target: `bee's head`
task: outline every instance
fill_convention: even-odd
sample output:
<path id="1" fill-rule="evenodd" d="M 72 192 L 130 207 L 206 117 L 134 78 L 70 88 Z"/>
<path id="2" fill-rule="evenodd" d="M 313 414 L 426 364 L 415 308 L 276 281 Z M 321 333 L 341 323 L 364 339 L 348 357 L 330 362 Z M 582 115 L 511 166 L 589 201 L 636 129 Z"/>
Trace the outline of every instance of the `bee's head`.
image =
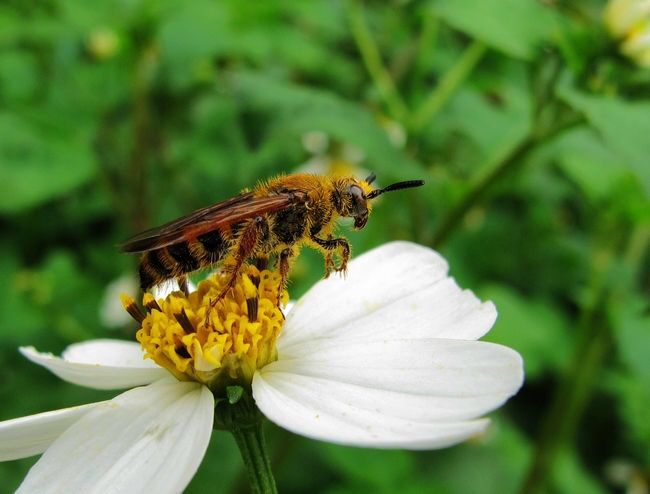
<path id="1" fill-rule="evenodd" d="M 347 178 L 335 180 L 335 207 L 337 211 L 342 217 L 354 217 L 354 227 L 361 230 L 366 224 L 371 207 L 370 201 L 385 192 L 407 188 L 415 187 L 423 185 L 425 181 L 419 180 L 400 182 L 388 186 L 382 189 L 373 189 L 371 185 L 377 176 L 373 173 L 364 180 L 359 181 L 354 178 Z"/>

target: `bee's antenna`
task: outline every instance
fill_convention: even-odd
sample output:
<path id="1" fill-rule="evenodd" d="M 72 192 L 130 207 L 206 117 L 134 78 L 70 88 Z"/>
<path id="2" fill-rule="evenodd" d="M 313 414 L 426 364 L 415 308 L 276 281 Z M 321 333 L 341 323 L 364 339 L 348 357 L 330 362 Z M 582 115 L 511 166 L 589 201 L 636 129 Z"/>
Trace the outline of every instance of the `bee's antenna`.
<path id="1" fill-rule="evenodd" d="M 372 184 L 376 178 L 376 174 L 373 172 L 371 172 L 369 176 L 365 179 L 365 182 L 368 184 Z"/>
<path id="2" fill-rule="evenodd" d="M 377 189 L 370 192 L 366 197 L 366 199 L 372 199 L 386 192 L 404 189 L 409 188 L 418 187 L 424 185 L 424 180 L 411 180 L 409 181 L 399 182 L 388 186 L 382 189 Z"/>

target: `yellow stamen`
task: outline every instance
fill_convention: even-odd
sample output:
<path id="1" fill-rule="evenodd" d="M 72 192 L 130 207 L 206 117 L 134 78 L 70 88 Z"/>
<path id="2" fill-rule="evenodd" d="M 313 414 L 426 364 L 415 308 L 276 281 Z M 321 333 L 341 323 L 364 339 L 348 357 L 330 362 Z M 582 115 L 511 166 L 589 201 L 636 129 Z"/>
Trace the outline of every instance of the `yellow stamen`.
<path id="1" fill-rule="evenodd" d="M 120 300 L 125 311 L 129 313 L 137 322 L 142 323 L 145 317 L 145 316 L 135 302 L 133 298 L 125 294 L 120 294 Z"/>
<path id="2" fill-rule="evenodd" d="M 266 270 L 259 272 L 254 266 L 244 265 L 241 270 L 233 289 L 210 310 L 211 302 L 219 296 L 230 275 L 226 273 L 218 273 L 199 284 L 197 290 L 187 295 L 181 292 L 174 292 L 165 299 L 156 300 L 149 294 L 144 295 L 143 303 L 149 310 L 135 336 L 145 350 L 145 358 L 150 358 L 180 379 L 200 381 L 216 390 L 232 384 L 250 385 L 255 370 L 277 359 L 276 342 L 283 325 L 284 317 L 278 306 L 277 294 L 281 280 L 280 275 Z M 280 303 L 286 304 L 289 295 L 282 290 Z"/>

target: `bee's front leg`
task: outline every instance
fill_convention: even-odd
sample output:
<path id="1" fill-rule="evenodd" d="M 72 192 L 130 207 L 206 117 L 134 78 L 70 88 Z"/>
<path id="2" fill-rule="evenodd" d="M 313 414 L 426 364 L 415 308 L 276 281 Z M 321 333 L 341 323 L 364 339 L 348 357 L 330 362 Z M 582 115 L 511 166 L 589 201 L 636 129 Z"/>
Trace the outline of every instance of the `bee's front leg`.
<path id="1" fill-rule="evenodd" d="M 346 238 L 335 238 L 321 239 L 315 236 L 311 236 L 311 240 L 322 248 L 327 251 L 325 259 L 325 268 L 326 272 L 325 277 L 328 277 L 332 268 L 336 272 L 342 273 L 345 276 L 350 255 L 350 248 Z M 340 249 L 339 254 L 341 261 L 338 267 L 335 266 L 330 253 L 336 249 Z"/>

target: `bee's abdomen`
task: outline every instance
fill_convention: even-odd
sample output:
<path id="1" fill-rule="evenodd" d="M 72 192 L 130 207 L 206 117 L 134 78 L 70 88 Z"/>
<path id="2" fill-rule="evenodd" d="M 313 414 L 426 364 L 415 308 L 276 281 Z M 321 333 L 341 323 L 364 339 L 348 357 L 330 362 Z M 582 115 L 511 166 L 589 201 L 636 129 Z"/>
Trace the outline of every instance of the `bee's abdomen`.
<path id="1" fill-rule="evenodd" d="M 179 266 L 183 272 L 190 272 L 200 268 L 200 260 L 191 252 L 187 242 L 182 242 L 167 247 L 167 251 L 170 256 Z"/>
<path id="2" fill-rule="evenodd" d="M 153 286 L 173 277 L 183 274 L 181 266 L 170 255 L 167 248 L 159 248 L 161 249 L 152 250 L 144 253 L 140 260 L 139 268 L 140 284 L 143 291 L 147 290 Z"/>
<path id="3" fill-rule="evenodd" d="M 224 257 L 228 249 L 230 243 L 224 236 L 220 230 L 213 230 L 213 231 L 205 233 L 197 237 L 198 244 L 200 244 L 203 256 L 202 257 L 207 258 L 208 262 L 215 262 Z"/>
<path id="4" fill-rule="evenodd" d="M 140 260 L 139 273 L 141 288 L 145 291 L 156 285 L 169 279 L 178 277 L 217 262 L 227 254 L 230 243 L 218 229 L 198 236 L 196 240 L 191 242 L 184 241 L 161 248 L 145 252 Z"/>

